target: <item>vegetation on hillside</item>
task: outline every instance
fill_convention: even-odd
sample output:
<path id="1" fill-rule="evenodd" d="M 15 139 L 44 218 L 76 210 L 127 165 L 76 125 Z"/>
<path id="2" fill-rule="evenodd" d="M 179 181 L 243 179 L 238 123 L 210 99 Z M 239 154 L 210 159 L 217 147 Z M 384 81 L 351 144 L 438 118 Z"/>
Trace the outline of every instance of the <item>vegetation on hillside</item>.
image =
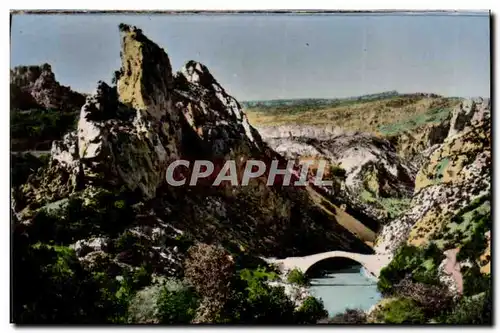
<path id="1" fill-rule="evenodd" d="M 410 130 L 427 122 L 438 122 L 445 119 L 453 107 L 459 103 L 459 99 L 442 97 L 435 95 L 409 94 L 403 95 L 376 96 L 362 100 L 325 101 L 314 103 L 299 100 L 293 103 L 278 102 L 269 104 L 261 103 L 249 103 L 246 107 L 246 112 L 251 124 L 255 126 L 286 125 L 319 125 L 324 126 L 333 125 L 346 130 L 369 132 L 379 135 L 392 135 L 404 130 Z"/>
<path id="2" fill-rule="evenodd" d="M 67 111 L 43 109 L 32 109 L 27 111 L 13 110 L 11 112 L 10 128 L 11 140 L 11 149 L 15 151 L 24 150 L 49 150 L 51 146 L 52 141 L 61 139 L 65 133 L 76 128 L 79 113 L 76 111 Z"/>

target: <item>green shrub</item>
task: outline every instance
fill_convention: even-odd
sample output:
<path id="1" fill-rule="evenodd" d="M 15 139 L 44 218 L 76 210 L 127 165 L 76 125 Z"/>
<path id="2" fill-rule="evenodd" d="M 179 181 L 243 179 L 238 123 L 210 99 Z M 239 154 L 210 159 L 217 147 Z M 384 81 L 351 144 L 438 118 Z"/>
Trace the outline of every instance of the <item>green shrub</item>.
<path id="1" fill-rule="evenodd" d="M 15 110 L 11 111 L 10 127 L 11 139 L 23 139 L 23 143 L 17 143 L 12 146 L 12 150 L 24 150 L 35 149 L 40 142 L 61 139 L 65 133 L 76 128 L 79 113 L 76 111 L 33 109 L 22 113 Z"/>
<path id="2" fill-rule="evenodd" d="M 491 285 L 491 275 L 485 275 L 480 272 L 480 269 L 474 261 L 472 267 L 467 268 L 463 274 L 463 294 L 466 296 L 471 296 L 486 291 Z"/>
<path id="3" fill-rule="evenodd" d="M 294 323 L 294 304 L 285 293 L 284 287 L 278 286 L 272 287 L 264 283 L 264 280 L 258 283 L 249 285 L 247 289 L 247 293 L 243 302 L 239 307 L 240 311 L 235 317 L 239 323 L 258 324 L 290 324 Z"/>
<path id="4" fill-rule="evenodd" d="M 160 321 L 159 317 L 159 313 L 157 304 L 163 287 L 157 284 L 155 285 L 149 286 L 137 292 L 132 299 L 129 304 L 128 311 L 128 315 L 127 322 L 135 324 L 158 324 Z"/>
<path id="5" fill-rule="evenodd" d="M 464 324 L 487 325 L 492 325 L 492 299 L 491 288 L 488 288 L 486 292 L 475 296 L 462 298 L 450 313 L 440 318 L 438 321 L 442 323 L 457 325 Z"/>
<path id="6" fill-rule="evenodd" d="M 409 299 L 405 298 L 401 298 L 390 302 L 377 311 L 376 314 L 377 321 L 389 324 L 422 324 L 426 322 L 426 319 L 424 313 L 417 303 Z"/>
<path id="7" fill-rule="evenodd" d="M 125 194 L 114 194 L 110 192 L 102 190 L 91 198 L 85 198 L 76 194 L 67 199 L 63 199 L 64 203 L 52 208 L 40 209 L 33 219 L 33 228 L 31 234 L 35 237 L 35 241 L 48 242 L 53 241 L 57 244 L 71 244 L 80 239 L 84 239 L 93 236 L 98 236 L 103 234 L 114 235 L 121 231 L 134 221 L 135 215 L 130 204 L 126 201 Z M 114 207 L 114 202 L 118 200 L 125 200 L 126 204 L 121 208 Z"/>
<path id="8" fill-rule="evenodd" d="M 294 324 L 294 304 L 285 293 L 283 287 L 275 286 L 271 286 L 267 283 L 278 278 L 278 274 L 261 267 L 254 269 L 242 269 L 232 282 L 233 290 L 223 312 L 220 322 L 228 323 L 251 324 Z"/>
<path id="9" fill-rule="evenodd" d="M 75 324 L 82 323 L 93 324 L 106 322 L 106 311 L 111 307 L 102 307 L 102 296 L 97 285 L 90 275 L 82 269 L 73 250 L 62 246 L 54 246 L 38 243 L 30 246 L 23 237 L 15 234 L 13 242 L 13 275 L 17 277 L 13 280 L 13 317 L 15 324 Z"/>
<path id="10" fill-rule="evenodd" d="M 309 282 L 307 278 L 303 272 L 299 269 L 294 268 L 290 271 L 287 276 L 287 281 L 290 283 L 299 285 L 304 286 L 308 286 Z"/>
<path id="11" fill-rule="evenodd" d="M 315 324 L 321 319 L 328 317 L 328 312 L 325 310 L 323 302 L 319 300 L 312 296 L 310 296 L 305 299 L 303 303 L 300 307 L 295 314 L 297 323 L 302 324 Z"/>
<path id="12" fill-rule="evenodd" d="M 392 261 L 386 267 L 382 269 L 377 284 L 379 291 L 386 294 L 390 294 L 394 285 L 398 283 L 408 275 L 411 275 L 413 280 L 420 282 L 431 284 L 438 284 L 437 269 L 444 256 L 434 243 L 431 243 L 423 248 L 405 245 L 401 246 L 396 252 Z"/>
<path id="13" fill-rule="evenodd" d="M 115 249 L 118 253 L 119 252 L 132 249 L 134 246 L 140 242 L 140 237 L 128 230 L 125 230 L 115 241 Z"/>

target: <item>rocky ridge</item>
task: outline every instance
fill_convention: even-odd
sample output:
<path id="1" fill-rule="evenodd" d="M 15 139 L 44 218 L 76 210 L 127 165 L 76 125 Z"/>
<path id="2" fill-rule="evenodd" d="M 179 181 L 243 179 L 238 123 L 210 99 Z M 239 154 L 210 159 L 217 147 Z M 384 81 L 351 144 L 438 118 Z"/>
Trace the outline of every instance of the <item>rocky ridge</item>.
<path id="1" fill-rule="evenodd" d="M 367 133 L 357 132 L 348 132 L 332 126 L 322 127 L 296 125 L 258 128 L 265 141 L 278 152 L 289 158 L 294 158 L 307 156 L 309 158 L 324 159 L 345 170 L 345 181 L 342 192 L 330 193 L 336 197 L 345 196 L 344 201 L 374 219 L 384 222 L 390 218 L 383 206 L 376 207 L 377 200 L 381 198 L 406 198 L 411 197 L 416 171 L 412 164 L 398 156 L 396 149 L 388 140 Z"/>
<path id="2" fill-rule="evenodd" d="M 402 216 L 384 227 L 378 237 L 375 248 L 377 253 L 392 253 L 399 245 L 407 240 L 409 244 L 419 245 L 429 240 L 444 228 L 448 222 L 459 210 L 476 199 L 489 194 L 491 190 L 491 140 L 490 107 L 489 99 L 465 100 L 453 111 L 448 134 L 444 142 L 432 151 L 420 169 L 417 175 L 411 209 Z"/>
<path id="3" fill-rule="evenodd" d="M 81 94 L 73 91 L 68 87 L 60 85 L 56 79 L 51 67 L 48 63 L 40 66 L 20 66 L 16 67 L 10 71 L 11 99 L 11 108 L 15 108 L 23 110 L 40 107 L 51 109 L 60 109 L 75 110 L 81 108 L 86 98 Z"/>
<path id="4" fill-rule="evenodd" d="M 264 177 L 253 180 L 249 186 L 240 188 L 222 187 L 173 188 L 165 185 L 165 171 L 169 162 L 178 159 L 204 159 L 217 160 L 236 159 L 239 167 L 248 159 L 258 158 L 267 160 L 283 158 L 265 144 L 256 130 L 250 126 L 240 104 L 223 89 L 204 65 L 190 60 L 177 74 L 172 74 L 170 62 L 165 52 L 145 36 L 139 28 L 121 25 L 122 65 L 115 88 L 99 82 L 95 93 L 87 98 L 81 110 L 77 130 L 69 133 L 62 140 L 53 142 L 49 166 L 30 176 L 27 183 L 13 190 L 13 208 L 24 233 L 39 229 L 37 216 L 50 206 L 57 205 L 61 209 L 67 209 L 67 198 L 81 202 L 82 208 L 92 210 L 102 198 L 117 193 L 120 199 L 111 204 L 122 210 L 133 204 L 133 208 L 126 217 L 130 224 L 103 226 L 114 231 L 110 234 L 99 231 L 73 238 L 72 246 L 87 268 L 105 260 L 112 267 L 132 267 L 143 261 L 151 263 L 158 274 L 174 274 L 179 271 L 183 253 L 179 248 L 185 244 L 184 240 L 223 244 L 256 254 L 269 255 L 290 255 L 316 252 L 326 248 L 370 253 L 369 247 L 313 205 L 306 190 L 266 187 Z M 107 246 L 130 238 L 145 248 L 139 252 L 130 248 L 117 251 L 116 246 Z"/>

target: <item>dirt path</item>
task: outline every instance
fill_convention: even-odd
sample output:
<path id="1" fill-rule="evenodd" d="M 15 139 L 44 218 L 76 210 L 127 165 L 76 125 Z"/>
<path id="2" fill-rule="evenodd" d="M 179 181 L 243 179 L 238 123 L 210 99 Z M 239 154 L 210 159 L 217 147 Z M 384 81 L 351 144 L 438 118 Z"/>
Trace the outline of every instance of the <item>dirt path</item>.
<path id="1" fill-rule="evenodd" d="M 444 252 L 446 259 L 444 270 L 447 274 L 451 275 L 455 282 L 457 286 L 458 293 L 462 294 L 463 290 L 463 277 L 460 271 L 460 263 L 456 261 L 456 256 L 459 251 L 459 247 L 454 249 L 451 249 Z"/>

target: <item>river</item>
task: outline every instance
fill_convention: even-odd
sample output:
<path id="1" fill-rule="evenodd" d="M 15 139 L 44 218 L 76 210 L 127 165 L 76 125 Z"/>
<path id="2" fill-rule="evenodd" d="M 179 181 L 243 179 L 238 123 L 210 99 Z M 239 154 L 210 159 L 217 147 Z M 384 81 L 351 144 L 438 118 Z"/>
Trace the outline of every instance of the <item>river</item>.
<path id="1" fill-rule="evenodd" d="M 362 266 L 353 265 L 345 268 L 333 271 L 328 271 L 321 277 L 314 278 L 310 279 L 311 285 L 309 289 L 312 295 L 323 300 L 325 308 L 329 312 L 329 316 L 333 316 L 338 313 L 344 312 L 346 308 L 368 310 L 381 299 L 381 295 L 377 290 L 376 284 L 377 282 L 375 278 L 368 275 Z"/>

